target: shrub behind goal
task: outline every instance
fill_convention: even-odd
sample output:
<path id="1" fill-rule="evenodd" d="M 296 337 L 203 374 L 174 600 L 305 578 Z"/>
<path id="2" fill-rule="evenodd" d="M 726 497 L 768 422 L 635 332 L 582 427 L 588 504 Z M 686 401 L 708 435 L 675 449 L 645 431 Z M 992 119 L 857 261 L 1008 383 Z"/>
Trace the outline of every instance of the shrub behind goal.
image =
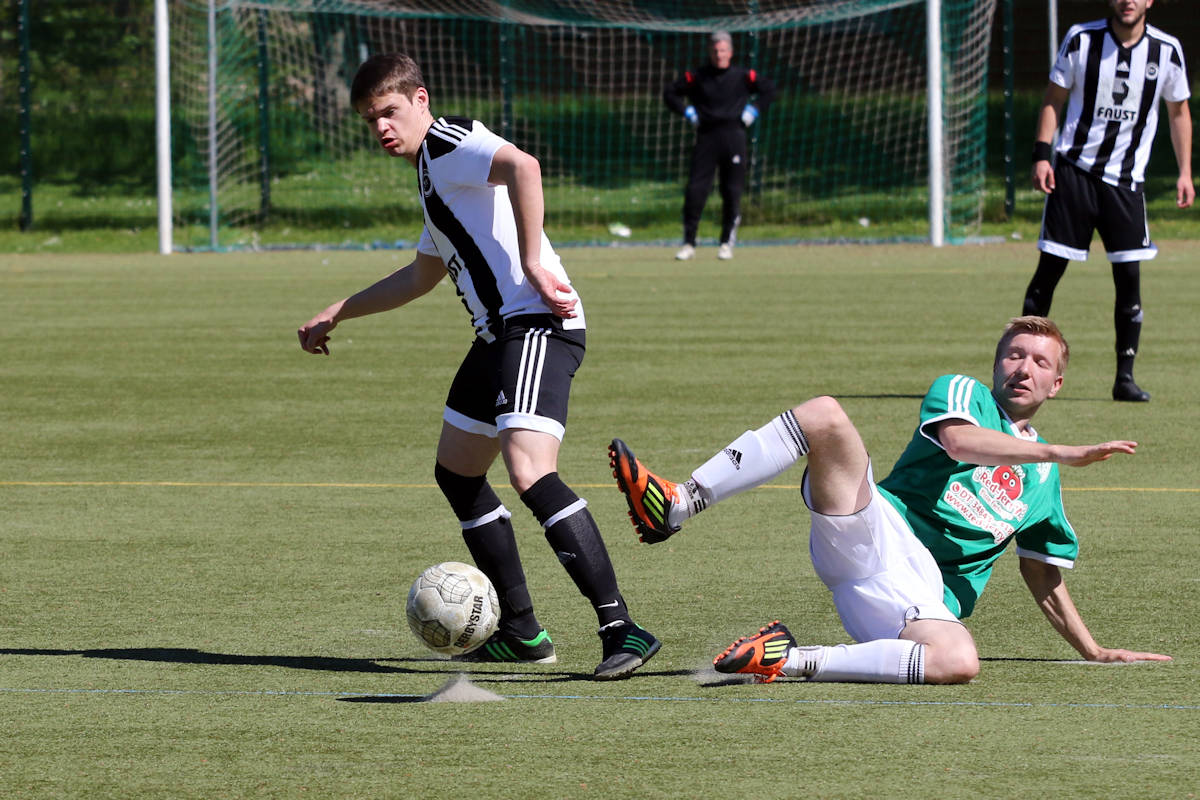
<path id="1" fill-rule="evenodd" d="M 614 225 L 632 241 L 677 241 L 692 129 L 666 110 L 660 92 L 679 73 L 703 63 L 711 30 L 731 31 L 737 61 L 770 76 L 781 88 L 777 101 L 750 131 L 750 166 L 743 206 L 742 240 L 794 237 L 800 226 L 829 238 L 926 239 L 930 229 L 925 0 L 825 0 L 801 5 L 775 0 L 592 2 L 437 0 L 169 0 L 174 247 L 181 250 L 303 245 L 327 247 L 409 246 L 422 227 L 412 170 L 390 161 L 348 104 L 348 86 L 359 63 L 375 52 L 406 51 L 423 66 L 436 113 L 470 115 L 541 159 L 546 193 L 546 228 L 555 242 L 610 242 Z M 967 237 L 979 227 L 983 199 L 986 64 L 994 0 L 941 0 L 946 235 Z M 700 235 L 715 234 L 719 202 L 710 202 Z"/>

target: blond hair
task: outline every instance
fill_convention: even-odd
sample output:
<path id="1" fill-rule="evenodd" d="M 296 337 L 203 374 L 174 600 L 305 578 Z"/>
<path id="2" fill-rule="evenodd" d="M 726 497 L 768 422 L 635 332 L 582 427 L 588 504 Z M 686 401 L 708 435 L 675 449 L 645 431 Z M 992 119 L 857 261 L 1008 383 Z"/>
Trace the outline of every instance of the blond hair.
<path id="1" fill-rule="evenodd" d="M 1015 336 L 1024 333 L 1043 336 L 1054 339 L 1060 346 L 1059 372 L 1060 376 L 1064 372 L 1069 361 L 1070 351 L 1069 345 L 1057 325 L 1047 317 L 1028 315 L 1011 319 L 1006 325 L 996 348 L 995 361 L 1000 360 L 1004 346 Z"/>

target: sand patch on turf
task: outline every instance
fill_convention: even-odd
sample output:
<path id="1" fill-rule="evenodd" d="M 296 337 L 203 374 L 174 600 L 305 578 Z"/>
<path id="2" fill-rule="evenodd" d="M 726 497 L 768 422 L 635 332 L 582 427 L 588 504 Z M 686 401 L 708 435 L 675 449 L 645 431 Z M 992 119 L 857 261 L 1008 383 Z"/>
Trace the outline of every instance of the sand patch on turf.
<path id="1" fill-rule="evenodd" d="M 422 702 L 491 702 L 505 700 L 501 696 L 477 686 L 469 681 L 465 675 L 460 674 L 451 678 L 444 686 L 424 698 Z"/>

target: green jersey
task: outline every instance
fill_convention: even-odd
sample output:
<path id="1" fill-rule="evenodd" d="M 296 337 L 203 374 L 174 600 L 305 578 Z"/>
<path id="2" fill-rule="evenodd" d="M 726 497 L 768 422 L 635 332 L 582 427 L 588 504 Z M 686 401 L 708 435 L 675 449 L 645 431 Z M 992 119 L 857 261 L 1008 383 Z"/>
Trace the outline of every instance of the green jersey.
<path id="1" fill-rule="evenodd" d="M 1034 430 L 1022 435 L 983 383 L 964 375 L 944 375 L 935 381 L 921 403 L 919 426 L 888 477 L 879 483 L 882 496 L 896 508 L 933 555 L 942 572 L 947 606 L 961 619 L 970 615 L 992 572 L 993 565 L 1013 538 L 1019 555 L 1071 568 L 1078 553 L 1078 541 L 1063 509 L 1058 465 L 1051 463 L 987 466 L 958 462 L 947 455 L 932 431 L 936 423 L 953 418 L 1028 440 L 1043 441 Z"/>

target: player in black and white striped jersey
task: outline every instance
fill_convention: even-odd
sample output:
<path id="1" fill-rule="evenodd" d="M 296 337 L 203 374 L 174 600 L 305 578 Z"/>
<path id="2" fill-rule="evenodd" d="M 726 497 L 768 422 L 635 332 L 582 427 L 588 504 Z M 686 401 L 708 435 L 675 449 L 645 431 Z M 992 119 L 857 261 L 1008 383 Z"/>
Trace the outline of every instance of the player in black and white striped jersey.
<path id="1" fill-rule="evenodd" d="M 1109 19 L 1072 26 L 1060 48 L 1040 110 L 1033 154 L 1033 184 L 1047 195 L 1038 247 L 1041 253 L 1037 269 L 1026 291 L 1023 314 L 1047 316 L 1055 289 L 1070 260 L 1085 261 L 1094 231 L 1100 234 L 1111 264 L 1115 290 L 1114 316 L 1117 362 L 1112 398 L 1123 401 L 1148 401 L 1151 396 L 1136 384 L 1132 375 L 1143 319 L 1140 291 L 1140 262 L 1156 257 L 1157 249 L 1149 235 L 1143 190 L 1146 169 L 1157 127 L 1159 100 L 1163 100 L 1179 171 L 1176 202 L 1179 209 L 1191 206 L 1195 197 L 1191 168 L 1192 124 L 1187 102 L 1190 92 L 1182 49 L 1178 39 L 1146 23 L 1146 13 L 1154 0 L 1108 0 L 1113 12 Z M 1051 145 L 1065 107 L 1065 121 L 1056 147 Z"/>
<path id="2" fill-rule="evenodd" d="M 502 454 L 513 487 L 544 529 L 547 541 L 598 617 L 603 655 L 593 677 L 604 680 L 627 677 L 659 650 L 659 640 L 632 621 L 598 528 L 584 501 L 558 475 L 557 458 L 566 423 L 570 385 L 585 353 L 585 321 L 581 302 L 543 229 L 544 203 L 539 162 L 477 121 L 460 117 L 434 117 L 420 68 L 405 54 L 372 56 L 359 69 L 351 88 L 351 102 L 386 152 L 416 166 L 425 224 L 413 262 L 358 293 L 326 308 L 297 331 L 306 352 L 328 354 L 329 333 L 342 320 L 397 308 L 431 291 L 448 273 L 474 325 L 475 338 L 448 391 L 434 475 L 461 524 L 463 538 L 475 562 L 494 584 L 501 606 L 500 628 L 480 649 L 459 658 L 466 660 L 553 663 L 557 658 L 553 643 L 535 616 L 509 513 L 487 480 L 488 467 Z"/>

